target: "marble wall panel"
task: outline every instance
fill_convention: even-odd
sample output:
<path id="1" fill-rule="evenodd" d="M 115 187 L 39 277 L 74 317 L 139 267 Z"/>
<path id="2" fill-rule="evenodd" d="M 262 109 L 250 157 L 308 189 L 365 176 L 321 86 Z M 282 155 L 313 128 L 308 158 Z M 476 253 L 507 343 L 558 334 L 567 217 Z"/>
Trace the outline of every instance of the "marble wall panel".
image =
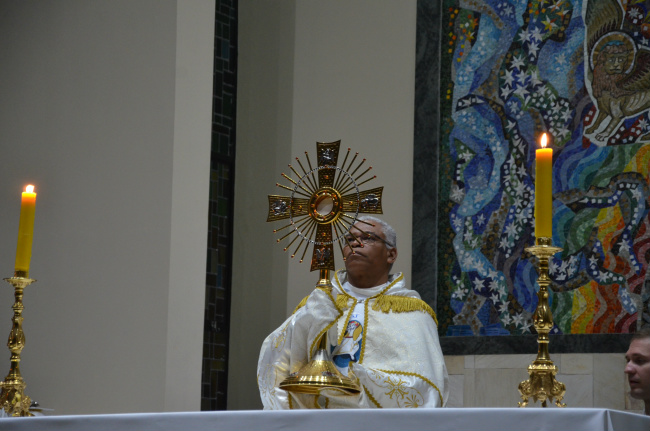
<path id="1" fill-rule="evenodd" d="M 447 403 L 447 407 L 464 407 L 464 392 L 465 376 L 461 374 L 459 375 L 449 375 L 449 389 L 450 387 L 449 397 Z"/>
<path id="2" fill-rule="evenodd" d="M 445 357 L 450 379 L 450 392 L 448 407 L 515 407 L 521 399 L 518 390 L 519 383 L 528 378 L 527 368 L 536 357 L 533 355 L 460 355 Z M 551 358 L 560 370 L 556 379 L 566 385 L 566 393 L 563 401 L 569 407 L 606 408 L 639 412 L 643 412 L 643 403 L 629 397 L 629 388 L 623 371 L 625 364 L 624 355 L 619 353 L 597 354 L 552 354 Z M 530 401 L 529 407 L 540 407 L 542 404 Z"/>
<path id="3" fill-rule="evenodd" d="M 594 355 L 594 372 L 593 376 L 594 382 L 594 407 L 604 407 L 625 410 L 625 394 L 627 390 L 626 381 L 624 374 L 625 360 L 624 355 L 620 354 L 602 354 L 598 355 Z"/>
<path id="4" fill-rule="evenodd" d="M 556 378 L 559 382 L 564 383 L 566 387 L 566 392 L 563 401 L 569 407 L 593 407 L 593 397 L 594 393 L 593 388 L 593 378 L 591 375 L 579 374 L 565 375 L 567 374 L 558 374 Z"/>
<path id="5" fill-rule="evenodd" d="M 589 354 L 561 354 L 559 357 L 559 364 L 560 372 L 564 374 L 593 374 L 593 355 Z"/>

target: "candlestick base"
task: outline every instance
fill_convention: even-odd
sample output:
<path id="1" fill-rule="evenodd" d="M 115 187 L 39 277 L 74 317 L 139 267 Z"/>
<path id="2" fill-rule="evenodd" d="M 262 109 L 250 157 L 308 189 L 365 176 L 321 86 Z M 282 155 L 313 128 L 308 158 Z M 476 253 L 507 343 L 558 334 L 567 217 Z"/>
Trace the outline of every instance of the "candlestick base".
<path id="1" fill-rule="evenodd" d="M 8 416 L 34 416 L 29 410 L 31 404 L 31 398 L 24 393 L 26 385 L 24 380 L 21 375 L 19 366 L 21 352 L 25 344 L 25 337 L 22 328 L 23 316 L 22 318 L 23 305 L 22 300 L 24 288 L 36 281 L 30 278 L 13 276 L 13 277 L 3 279 L 14 286 L 15 302 L 12 307 L 14 314 L 12 320 L 13 324 L 9 337 L 7 345 L 11 353 L 11 363 L 10 370 L 4 381 L 0 383 L 0 406 Z"/>
<path id="2" fill-rule="evenodd" d="M 558 370 L 551 359 L 548 351 L 549 333 L 553 326 L 552 314 L 548 301 L 548 287 L 550 280 L 548 273 L 548 266 L 549 258 L 563 249 L 552 246 L 552 238 L 541 237 L 536 239 L 536 245 L 524 249 L 539 258 L 539 273 L 538 282 L 539 286 L 538 297 L 538 304 L 533 316 L 534 326 L 538 334 L 538 356 L 528 368 L 529 379 L 521 382 L 518 387 L 523 401 L 518 403 L 519 407 L 526 407 L 529 403 L 528 399 L 532 398 L 535 402 L 540 401 L 543 407 L 547 407 L 547 401 L 551 401 L 555 398 L 555 404 L 559 407 L 566 407 L 566 404 L 561 402 L 567 389 L 564 384 L 555 380 Z"/>

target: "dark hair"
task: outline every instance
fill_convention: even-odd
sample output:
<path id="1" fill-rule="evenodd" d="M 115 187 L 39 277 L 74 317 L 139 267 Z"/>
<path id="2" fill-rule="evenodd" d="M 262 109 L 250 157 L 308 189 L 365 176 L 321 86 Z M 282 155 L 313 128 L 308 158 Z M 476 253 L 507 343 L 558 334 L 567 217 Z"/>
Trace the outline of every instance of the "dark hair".
<path id="1" fill-rule="evenodd" d="M 631 341 L 635 340 L 644 339 L 650 338 L 650 326 L 643 326 L 633 335 Z"/>

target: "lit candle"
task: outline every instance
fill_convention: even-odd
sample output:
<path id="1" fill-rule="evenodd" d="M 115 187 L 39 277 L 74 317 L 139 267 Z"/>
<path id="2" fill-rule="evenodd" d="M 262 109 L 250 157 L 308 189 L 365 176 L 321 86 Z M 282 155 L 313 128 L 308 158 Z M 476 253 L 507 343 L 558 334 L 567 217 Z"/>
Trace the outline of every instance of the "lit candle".
<path id="1" fill-rule="evenodd" d="M 541 138 L 541 144 L 542 148 L 536 150 L 536 167 L 535 190 L 535 237 L 540 238 L 545 237 L 552 238 L 552 164 L 553 150 L 550 148 L 546 148 L 547 142 L 547 136 L 545 132 Z"/>
<path id="2" fill-rule="evenodd" d="M 20 219 L 17 246 L 15 265 L 15 272 L 16 276 L 28 277 L 32 250 L 33 229 L 34 225 L 36 196 L 33 185 L 28 185 L 25 192 L 22 193 Z"/>

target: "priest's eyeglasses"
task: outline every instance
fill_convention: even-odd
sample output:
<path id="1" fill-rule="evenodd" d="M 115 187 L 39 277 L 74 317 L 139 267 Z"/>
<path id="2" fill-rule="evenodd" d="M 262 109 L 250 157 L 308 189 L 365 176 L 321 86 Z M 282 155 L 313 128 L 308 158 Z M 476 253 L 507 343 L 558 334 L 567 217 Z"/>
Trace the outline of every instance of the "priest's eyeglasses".
<path id="1" fill-rule="evenodd" d="M 363 233 L 359 236 L 347 235 L 344 237 L 346 241 L 346 245 L 351 247 L 360 243 L 367 245 L 373 245 L 379 241 L 387 245 L 391 248 L 395 247 L 394 245 L 384 239 L 373 233 Z"/>

